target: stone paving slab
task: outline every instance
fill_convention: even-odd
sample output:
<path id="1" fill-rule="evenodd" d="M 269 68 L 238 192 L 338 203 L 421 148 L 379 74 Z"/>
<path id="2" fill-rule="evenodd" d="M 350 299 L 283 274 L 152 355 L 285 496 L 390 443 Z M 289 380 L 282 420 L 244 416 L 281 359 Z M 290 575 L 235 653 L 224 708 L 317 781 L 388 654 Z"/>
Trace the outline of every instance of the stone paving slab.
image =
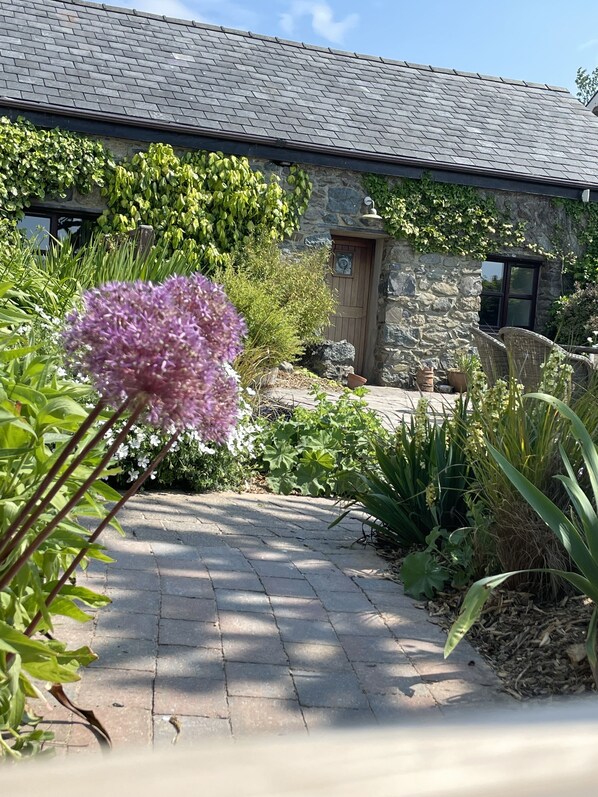
<path id="1" fill-rule="evenodd" d="M 126 538 L 110 532 L 105 542 L 117 563 L 93 565 L 82 581 L 113 599 L 110 605 L 95 613 L 92 621 L 82 626 L 63 618 L 57 622 L 57 635 L 75 645 L 90 644 L 100 657 L 67 692 L 84 707 L 93 708 L 111 732 L 116 745 L 191 744 L 209 737 L 231 737 L 257 733 L 312 733 L 324 728 L 393 722 L 415 717 L 438 717 L 468 706 L 477 711 L 510 699 L 500 693 L 497 679 L 469 645 L 464 642 L 447 662 L 443 658 L 444 632 L 405 594 L 401 585 L 385 578 L 385 563 L 372 547 L 362 545 L 360 517 L 350 517 L 332 529 L 327 528 L 339 510 L 330 499 L 225 493 L 197 496 L 169 493 L 151 493 L 135 498 L 121 515 Z M 77 752 L 98 747 L 88 728 L 56 705 L 44 710 L 62 748 Z M 322 551 L 320 541 L 325 540 L 329 550 Z"/>
<path id="2" fill-rule="evenodd" d="M 428 410 L 431 414 L 441 417 L 446 413 L 450 412 L 457 398 L 457 394 L 423 393 L 417 390 L 407 390 L 399 388 L 366 385 L 368 392 L 365 397 L 368 406 L 380 415 L 384 426 L 391 430 L 397 427 L 401 423 L 413 416 L 419 402 L 423 397 L 428 403 Z M 268 394 L 273 400 L 289 407 L 300 405 L 307 408 L 315 408 L 315 399 L 308 389 L 302 388 L 281 387 L 273 387 Z M 326 398 L 333 400 L 338 399 L 339 394 L 330 392 Z"/>

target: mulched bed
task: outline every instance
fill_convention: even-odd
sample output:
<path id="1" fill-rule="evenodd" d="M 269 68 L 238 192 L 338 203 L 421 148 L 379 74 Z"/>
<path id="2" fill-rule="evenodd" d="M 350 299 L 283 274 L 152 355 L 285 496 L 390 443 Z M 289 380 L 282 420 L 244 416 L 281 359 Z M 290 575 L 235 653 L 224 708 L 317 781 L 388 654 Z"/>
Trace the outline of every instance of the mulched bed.
<path id="1" fill-rule="evenodd" d="M 592 603 L 583 596 L 569 596 L 557 604 L 535 601 L 530 594 L 504 590 L 496 593 L 488 602 L 480 619 L 468 633 L 467 638 L 493 668 L 503 683 L 503 689 L 517 699 L 557 695 L 579 694 L 596 689 L 585 653 L 585 638 L 592 611 Z M 461 593 L 441 594 L 427 604 L 431 617 L 447 630 L 457 615 L 462 597 Z"/>
<path id="2" fill-rule="evenodd" d="M 501 589 L 495 592 L 488 601 L 480 618 L 465 637 L 489 664 L 501 680 L 504 691 L 519 700 L 557 695 L 572 695 L 597 690 L 585 652 L 585 639 L 593 608 L 592 604 L 585 596 L 571 595 L 556 603 L 537 600 L 529 593 Z M 438 593 L 434 600 L 422 603 L 428 610 L 431 620 L 448 631 L 453 621 L 457 618 L 464 592 Z M 386 548 L 377 541 L 375 545 L 381 555 L 389 560 L 389 576 L 400 582 L 399 572 L 404 556 Z"/>

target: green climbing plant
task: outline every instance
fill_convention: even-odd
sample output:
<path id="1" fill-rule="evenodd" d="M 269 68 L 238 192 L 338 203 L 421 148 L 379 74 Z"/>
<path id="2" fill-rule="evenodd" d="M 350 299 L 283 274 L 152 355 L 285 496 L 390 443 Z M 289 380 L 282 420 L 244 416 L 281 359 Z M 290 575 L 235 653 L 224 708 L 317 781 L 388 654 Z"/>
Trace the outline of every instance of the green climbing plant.
<path id="1" fill-rule="evenodd" d="M 106 177 L 113 165 L 110 156 L 100 141 L 57 128 L 47 129 L 39 128 L 23 118 L 12 121 L 6 117 L 0 117 L 0 219 L 3 237 L 23 214 L 24 209 L 35 199 L 64 197 L 69 189 L 74 188 L 81 193 L 87 193 L 95 186 L 102 186 Z"/>
<path id="2" fill-rule="evenodd" d="M 472 187 L 437 182 L 426 176 L 419 180 L 404 179 L 393 182 L 379 175 L 365 175 L 364 187 L 373 199 L 384 220 L 386 230 L 393 238 L 407 240 L 415 251 L 422 253 L 438 253 L 462 256 L 483 261 L 489 253 L 498 249 L 529 246 L 525 239 L 523 223 L 514 224 L 504 212 L 500 211 L 492 197 L 485 197 Z"/>
<path id="3" fill-rule="evenodd" d="M 577 285 L 583 287 L 594 284 L 598 281 L 598 205 L 594 203 L 584 203 L 578 200 L 564 199 L 553 199 L 555 206 L 564 208 L 566 213 L 572 224 L 573 231 L 581 250 L 581 254 L 565 253 L 563 259 L 565 270 Z"/>
<path id="4" fill-rule="evenodd" d="M 170 145 L 156 143 L 120 163 L 110 172 L 103 192 L 109 208 L 98 221 L 105 232 L 124 232 L 142 224 L 152 225 L 156 233 L 156 246 L 167 256 L 180 249 L 206 272 L 226 263 L 228 254 L 240 243 L 259 237 L 280 240 L 297 229 L 300 217 L 307 205 L 311 191 L 311 184 L 306 173 L 292 166 L 287 181 L 290 187 L 284 188 L 276 174 L 267 179 L 258 171 L 253 171 L 247 158 L 202 151 L 187 152 L 179 156 Z"/>

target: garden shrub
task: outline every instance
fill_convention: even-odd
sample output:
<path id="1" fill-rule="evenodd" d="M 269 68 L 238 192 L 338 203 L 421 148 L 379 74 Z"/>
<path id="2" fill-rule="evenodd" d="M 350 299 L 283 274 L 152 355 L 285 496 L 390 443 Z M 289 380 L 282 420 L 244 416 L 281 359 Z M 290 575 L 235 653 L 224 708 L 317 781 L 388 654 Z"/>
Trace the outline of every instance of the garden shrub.
<path id="1" fill-rule="evenodd" d="M 236 364 L 237 369 L 247 383 L 259 378 L 260 374 L 278 366 L 282 361 L 291 361 L 297 358 L 302 350 L 301 341 L 292 320 L 278 304 L 267 287 L 243 273 L 237 271 L 230 265 L 216 274 L 215 278 L 224 288 L 227 295 L 237 310 L 244 317 L 247 327 L 247 332 L 244 351 Z"/>
<path id="2" fill-rule="evenodd" d="M 198 493 L 215 490 L 236 489 L 241 487 L 252 470 L 251 462 L 258 428 L 254 422 L 251 405 L 242 399 L 238 423 L 225 443 L 206 443 L 195 430 L 187 430 L 181 434 L 168 453 L 152 474 L 146 486 L 155 489 L 177 489 Z M 138 424 L 132 427 L 126 442 L 116 453 L 114 459 L 122 471 L 112 478 L 117 486 L 125 488 L 135 481 L 167 443 L 168 434 L 147 424 Z"/>
<path id="3" fill-rule="evenodd" d="M 555 341 L 567 345 L 587 346 L 598 343 L 598 284 L 587 284 L 584 288 L 578 285 L 572 294 L 557 299 L 553 306 L 549 332 Z"/>
<path id="4" fill-rule="evenodd" d="M 288 417 L 282 416 L 266 425 L 259 439 L 257 450 L 258 465 L 266 475 L 268 484 L 273 491 L 285 494 L 296 492 L 306 495 L 353 496 L 361 480 L 363 471 L 372 465 L 374 454 L 374 442 L 387 436 L 378 414 L 369 408 L 363 397 L 367 391 L 344 391 L 337 400 L 328 399 L 325 393 L 314 387 L 311 391 L 315 401 L 313 410 L 297 406 Z"/>
<path id="5" fill-rule="evenodd" d="M 483 541 L 488 566 L 495 556 L 500 567 L 507 571 L 538 569 L 566 569 L 570 566 L 567 552 L 521 495 L 489 450 L 489 443 L 533 485 L 565 512 L 569 506 L 569 498 L 561 483 L 554 478 L 561 468 L 560 447 L 571 457 L 576 469 L 583 464 L 575 450 L 566 420 L 551 403 L 531 402 L 525 398 L 522 386 L 512 377 L 509 382 L 499 381 L 491 389 L 479 383 L 473 385 L 468 393 L 472 411 L 464 422 L 467 454 L 473 470 L 474 480 L 472 499 L 487 516 L 490 541 L 486 535 Z M 597 437 L 597 385 L 593 384 L 580 399 L 571 400 L 571 370 L 564 362 L 560 353 L 555 350 L 545 365 L 540 390 L 573 405 Z M 562 588 L 562 579 L 542 576 L 529 576 L 526 588 L 543 592 L 547 589 L 558 593 Z"/>
<path id="6" fill-rule="evenodd" d="M 414 545 L 422 545 L 433 528 L 441 528 L 450 533 L 464 524 L 467 512 L 465 499 L 471 473 L 467 459 L 461 422 L 466 416 L 466 403 L 459 399 L 456 411 L 456 419 L 446 418 L 439 424 L 427 414 L 427 402 L 421 401 L 414 416 L 409 424 L 404 423 L 399 426 L 390 445 L 379 443 L 375 444 L 375 459 L 377 468 L 364 471 L 354 502 L 349 507 L 358 506 L 371 517 L 367 523 L 381 539 L 394 546 L 407 549 Z"/>
<path id="7" fill-rule="evenodd" d="M 326 277 L 329 271 L 330 250 L 327 246 L 314 247 L 292 252 L 283 250 L 275 243 L 264 240 L 248 243 L 235 257 L 234 269 L 265 288 L 274 302 L 282 309 L 293 326 L 302 345 L 319 340 L 323 329 L 327 326 L 336 306 L 333 294 L 326 282 Z"/>

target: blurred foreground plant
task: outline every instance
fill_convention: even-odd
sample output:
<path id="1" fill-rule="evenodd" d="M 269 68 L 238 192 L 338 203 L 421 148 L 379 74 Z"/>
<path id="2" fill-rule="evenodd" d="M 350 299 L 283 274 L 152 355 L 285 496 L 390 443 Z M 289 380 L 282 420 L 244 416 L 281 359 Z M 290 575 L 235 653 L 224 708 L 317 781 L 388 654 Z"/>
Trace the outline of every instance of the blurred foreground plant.
<path id="1" fill-rule="evenodd" d="M 88 413 L 57 379 L 56 363 L 35 354 L 35 346 L 23 346 L 21 327 L 31 319 L 9 300 L 0 311 L 3 333 L 0 349 L 0 536 L 0 751 L 21 756 L 27 741 L 17 730 L 26 717 L 25 700 L 38 694 L 31 677 L 58 682 L 77 680 L 77 668 L 96 658 L 88 648 L 72 651 L 53 639 L 30 639 L 37 629 L 44 632 L 52 629 L 51 614 L 63 614 L 82 621 L 89 618 L 73 601 L 77 600 L 100 606 L 106 599 L 70 582 L 77 567 L 87 557 L 106 558 L 95 541 L 160 462 L 183 429 L 193 427 L 212 440 L 223 440 L 235 424 L 238 404 L 237 381 L 230 372 L 230 362 L 240 353 L 244 325 L 220 289 L 198 274 L 190 278 L 173 277 L 161 285 L 113 283 L 85 294 L 83 310 L 73 313 L 63 340 L 74 364 L 89 377 L 101 397 Z M 145 416 L 169 435 L 165 446 L 122 497 L 100 480 L 110 474 L 109 463 L 133 425 Z M 76 521 L 79 514 L 100 517 L 99 525 L 90 533 Z M 31 746 L 41 740 L 36 729 L 29 735 Z M 117 502 L 108 513 L 101 504 L 107 499 Z M 109 434 L 121 420 L 120 431 Z"/>

